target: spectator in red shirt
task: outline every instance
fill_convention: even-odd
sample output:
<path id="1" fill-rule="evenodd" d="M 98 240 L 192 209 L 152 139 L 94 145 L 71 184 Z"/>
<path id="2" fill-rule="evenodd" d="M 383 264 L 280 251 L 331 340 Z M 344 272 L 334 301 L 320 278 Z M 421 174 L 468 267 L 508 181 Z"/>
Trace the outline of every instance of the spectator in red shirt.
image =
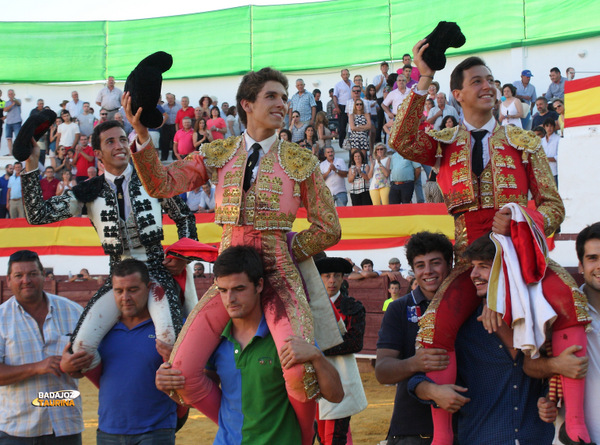
<path id="1" fill-rule="evenodd" d="M 189 117 L 194 120 L 195 116 L 194 108 L 189 106 L 189 97 L 183 96 L 181 99 L 181 109 L 178 110 L 176 114 L 176 121 L 175 119 L 176 130 L 180 130 L 183 126 L 182 121 L 185 116 Z"/>
<path id="2" fill-rule="evenodd" d="M 81 135 L 78 143 L 75 149 L 75 154 L 73 160 L 73 164 L 76 168 L 76 182 L 78 184 L 88 179 L 88 168 L 95 165 L 95 159 L 94 152 L 91 146 L 88 145 L 88 136 Z"/>
<path id="3" fill-rule="evenodd" d="M 208 130 L 212 133 L 213 140 L 220 139 L 224 139 L 224 136 L 227 132 L 226 124 L 223 118 L 220 117 L 220 112 L 217 107 L 213 107 L 210 112 L 211 112 L 211 119 L 208 120 L 207 124 Z"/>
<path id="4" fill-rule="evenodd" d="M 53 167 L 49 166 L 45 169 L 44 177 L 40 181 L 42 192 L 43 199 L 46 200 L 56 195 L 57 186 L 60 182 L 55 176 L 55 171 Z"/>
<path id="5" fill-rule="evenodd" d="M 193 142 L 193 136 L 194 132 L 192 128 L 192 119 L 187 116 L 182 119 L 183 128 L 178 130 L 175 135 L 174 140 L 173 149 L 174 155 L 177 160 L 181 160 L 190 153 L 195 150 Z"/>

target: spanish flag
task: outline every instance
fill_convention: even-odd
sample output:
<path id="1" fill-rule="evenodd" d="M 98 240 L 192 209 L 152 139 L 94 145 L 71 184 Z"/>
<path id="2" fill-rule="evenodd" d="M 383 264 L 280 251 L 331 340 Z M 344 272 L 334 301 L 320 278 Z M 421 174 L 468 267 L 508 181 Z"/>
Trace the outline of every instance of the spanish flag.
<path id="1" fill-rule="evenodd" d="M 565 82 L 565 127 L 571 127 L 593 125 L 600 125 L 600 75 L 586 78 Z"/>

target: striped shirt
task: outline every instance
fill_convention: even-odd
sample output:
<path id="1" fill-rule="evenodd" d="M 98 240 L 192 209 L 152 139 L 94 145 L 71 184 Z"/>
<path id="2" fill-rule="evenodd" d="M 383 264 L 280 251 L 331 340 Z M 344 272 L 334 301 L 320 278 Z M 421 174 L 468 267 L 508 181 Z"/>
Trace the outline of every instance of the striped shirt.
<path id="1" fill-rule="evenodd" d="M 60 355 L 68 342 L 83 309 L 77 304 L 65 298 L 45 293 L 48 300 L 49 310 L 43 325 L 43 338 L 36 321 L 17 301 L 14 296 L 0 306 L 0 364 L 17 366 L 41 361 L 50 356 Z M 39 397 L 39 393 L 47 393 L 65 390 L 78 390 L 78 382 L 66 374 L 57 377 L 51 373 L 32 377 L 22 381 L 0 387 L 0 430 L 10 435 L 20 437 L 35 437 L 54 433 L 58 436 L 73 435 L 83 431 L 82 409 L 81 396 L 74 399 L 74 406 L 52 406 L 40 407 L 32 405 L 32 401 Z"/>

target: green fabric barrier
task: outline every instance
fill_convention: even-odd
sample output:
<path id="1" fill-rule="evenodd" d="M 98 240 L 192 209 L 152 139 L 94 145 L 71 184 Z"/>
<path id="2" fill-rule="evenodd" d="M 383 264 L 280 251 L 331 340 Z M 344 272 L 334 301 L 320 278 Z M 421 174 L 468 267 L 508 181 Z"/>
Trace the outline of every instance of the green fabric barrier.
<path id="1" fill-rule="evenodd" d="M 415 42 L 430 33 L 439 20 L 457 21 L 468 39 L 466 45 L 459 49 L 449 49 L 448 55 L 469 54 L 498 49 L 556 42 L 600 35 L 600 0 L 564 0 L 549 7 L 545 0 L 506 0 L 494 10 L 469 0 L 431 0 L 425 3 L 421 0 L 333 0 L 317 3 L 270 6 L 247 6 L 209 12 L 169 17 L 125 21 L 63 22 L 0 22 L 0 32 L 2 36 L 2 66 L 0 82 L 62 82 L 103 80 L 110 74 L 123 81 L 141 59 L 155 51 L 162 50 L 173 54 L 174 66 L 165 75 L 165 79 L 177 79 L 236 75 L 269 65 L 284 71 L 308 70 L 376 63 L 382 60 L 399 60 L 404 53 L 410 53 Z"/>

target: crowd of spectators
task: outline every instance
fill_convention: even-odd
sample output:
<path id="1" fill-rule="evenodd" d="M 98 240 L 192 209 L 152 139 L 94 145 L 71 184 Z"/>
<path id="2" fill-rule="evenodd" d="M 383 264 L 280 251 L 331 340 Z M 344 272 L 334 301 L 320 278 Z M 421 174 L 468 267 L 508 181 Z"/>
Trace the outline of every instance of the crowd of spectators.
<path id="1" fill-rule="evenodd" d="M 280 137 L 299 144 L 314 153 L 321 162 L 321 170 L 338 206 L 374 205 L 441 202 L 443 198 L 436 183 L 437 166 L 426 166 L 404 160 L 400 155 L 392 153 L 386 143 L 397 109 L 420 77 L 409 54 L 405 54 L 398 72 L 390 73 L 387 61 L 380 64 L 380 73 L 364 86 L 362 74 L 351 75 L 348 69 L 341 70 L 341 80 L 328 90 L 330 100 L 323 106 L 320 89 L 306 90 L 303 78 L 295 80 L 296 93 L 290 91 L 289 110 L 285 126 L 280 131 Z M 94 102 L 80 100 L 77 90 L 72 92 L 70 101 L 64 100 L 59 106 L 57 120 L 40 142 L 40 177 L 45 197 L 63 194 L 73 186 L 103 172 L 102 164 L 96 158 L 88 139 L 97 124 L 113 118 L 122 122 L 131 141 L 135 137 L 120 105 L 122 91 L 117 88 L 113 77 L 109 77 L 106 86 L 100 90 Z M 168 93 L 156 106 L 164 117 L 161 127 L 149 131 L 155 147 L 160 152 L 162 161 L 179 160 L 211 141 L 241 135 L 245 128 L 238 117 L 236 106 L 229 106 L 228 102 L 219 103 L 215 96 L 202 95 L 194 108 L 188 95 L 178 100 L 174 94 Z M 523 70 L 519 80 L 503 84 L 496 79 L 497 93 L 496 116 L 500 125 L 513 125 L 533 131 L 540 136 L 553 173 L 558 183 L 557 157 L 560 140 L 564 132 L 564 84 L 576 76 L 572 66 L 566 69 L 567 77 L 562 76 L 558 67 L 549 70 L 550 84 L 544 94 L 539 96 L 531 80 L 534 76 L 530 70 Z M 429 89 L 421 125 L 425 129 L 438 130 L 459 125 L 462 121 L 462 109 L 452 95 L 441 91 L 438 82 L 433 82 Z M 19 175 L 11 164 L 0 178 L 0 218 L 9 217 L 12 204 L 14 217 L 21 217 Z M 21 127 L 21 102 L 10 89 L 5 102 L 0 91 L 0 123 L 5 124 L 9 153 L 12 153 L 12 142 Z M 194 212 L 215 211 L 208 197 L 199 189 L 188 193 Z M 335 156 L 332 143 L 337 138 L 340 148 L 348 151 L 348 160 Z M 48 107 L 40 98 L 30 116 Z M 99 107 L 99 119 L 95 117 L 93 103 Z"/>

